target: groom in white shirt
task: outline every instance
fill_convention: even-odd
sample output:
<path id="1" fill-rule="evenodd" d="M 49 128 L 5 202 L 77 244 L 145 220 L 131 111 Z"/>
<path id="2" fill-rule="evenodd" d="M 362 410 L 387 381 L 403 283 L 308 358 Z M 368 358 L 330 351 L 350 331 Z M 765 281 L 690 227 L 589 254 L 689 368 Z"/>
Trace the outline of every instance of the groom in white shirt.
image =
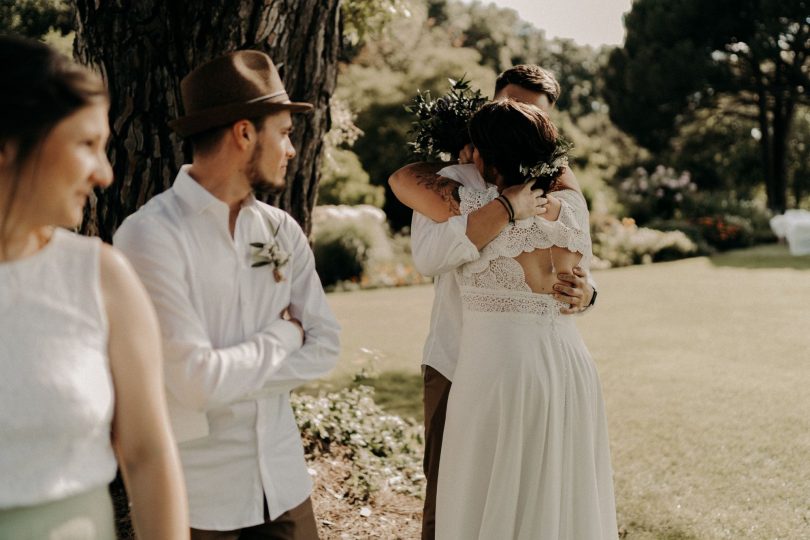
<path id="1" fill-rule="evenodd" d="M 123 223 L 113 243 L 128 255 L 154 302 L 162 327 L 168 399 L 187 484 L 192 539 L 276 538 L 310 540 L 318 537 L 310 496 L 312 487 L 305 463 L 299 432 L 289 402 L 289 391 L 304 382 L 326 375 L 337 363 L 339 327 L 329 307 L 315 269 L 313 255 L 300 226 L 286 213 L 254 199 L 253 188 L 284 190 L 287 162 L 296 155 L 288 135 L 292 128 L 291 113 L 310 110 L 311 104 L 290 102 L 272 59 L 259 51 L 237 51 L 201 65 L 182 80 L 181 91 L 186 115 L 169 124 L 179 135 L 190 140 L 194 153 L 192 164 L 182 166 L 171 189 L 155 197 Z"/>

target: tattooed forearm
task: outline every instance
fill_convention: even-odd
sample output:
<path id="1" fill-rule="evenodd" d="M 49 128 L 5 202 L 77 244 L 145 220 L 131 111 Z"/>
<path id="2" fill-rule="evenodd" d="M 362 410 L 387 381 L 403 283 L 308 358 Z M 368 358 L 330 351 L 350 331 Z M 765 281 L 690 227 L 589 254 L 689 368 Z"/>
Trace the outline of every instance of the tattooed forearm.
<path id="1" fill-rule="evenodd" d="M 447 164 L 439 163 L 416 163 L 409 166 L 409 173 L 418 185 L 426 186 L 435 182 L 436 182 L 438 178 L 437 172 Z"/>
<path id="2" fill-rule="evenodd" d="M 424 186 L 440 195 L 442 199 L 447 205 L 448 209 L 453 215 L 460 215 L 460 201 L 459 190 L 460 184 L 452 180 L 434 175 L 434 180 Z"/>
<path id="3" fill-rule="evenodd" d="M 447 163 L 426 163 L 422 162 L 407 165 L 393 173 L 389 179 L 389 184 L 395 196 L 406 206 L 435 220 L 446 220 L 448 215 L 458 215 L 460 211 L 459 206 L 458 183 L 438 175 L 438 171 L 445 167 Z"/>

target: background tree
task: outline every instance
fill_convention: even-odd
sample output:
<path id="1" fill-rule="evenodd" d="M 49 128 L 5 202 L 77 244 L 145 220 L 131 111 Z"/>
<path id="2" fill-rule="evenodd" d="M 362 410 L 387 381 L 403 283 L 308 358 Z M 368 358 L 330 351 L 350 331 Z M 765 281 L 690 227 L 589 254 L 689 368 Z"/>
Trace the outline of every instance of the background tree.
<path id="1" fill-rule="evenodd" d="M 69 57 L 72 52 L 73 34 L 75 16 L 74 9 L 71 3 L 66 0 L 0 0 L 0 32 L 6 32 L 20 35 L 44 41 Z"/>
<path id="2" fill-rule="evenodd" d="M 612 160 L 616 156 L 623 162 L 637 153 L 618 151 L 629 139 L 608 126 L 607 109 L 601 97 L 598 76 L 607 51 L 578 46 L 569 40 L 547 40 L 542 31 L 520 19 L 514 11 L 478 2 L 466 3 L 442 0 L 412 0 L 406 8 L 410 16 L 392 21 L 385 33 L 352 49 L 352 56 L 343 56 L 336 94 L 356 115 L 356 123 L 363 133 L 352 147 L 342 149 L 356 154 L 371 183 L 386 189 L 384 209 L 393 228 L 398 229 L 410 224 L 410 211 L 398 202 L 388 188 L 386 181 L 391 172 L 413 159 L 407 143 L 413 117 L 403 109 L 419 90 L 431 92 L 433 96 L 446 93 L 449 87 L 448 78 L 466 77 L 486 95 L 492 96 L 496 74 L 517 63 L 536 63 L 551 69 L 560 79 L 564 89 L 556 110 L 563 112 L 567 131 L 587 116 L 580 140 L 593 135 L 606 144 L 581 145 L 582 153 L 598 148 Z M 600 165 L 577 150 L 584 163 L 592 164 L 587 174 L 594 192 L 606 174 L 614 174 L 621 164 L 602 159 Z"/>
<path id="3" fill-rule="evenodd" d="M 55 32 L 61 35 L 66 35 L 73 30 L 73 23 L 74 13 L 71 5 L 66 0 L 0 0 L 0 29 L 6 31 L 23 35 L 31 38 L 44 39 L 50 32 Z"/>
<path id="4" fill-rule="evenodd" d="M 713 106 L 718 114 L 744 116 L 757 122 L 761 173 L 766 187 L 769 208 L 780 213 L 787 207 L 788 149 L 797 106 L 808 103 L 807 90 L 810 84 L 810 3 L 806 0 L 720 0 L 708 3 L 697 0 L 637 0 L 626 18 L 627 37 L 624 47 L 612 52 L 606 72 L 606 98 L 611 108 L 611 116 L 621 128 L 636 136 L 641 143 L 654 151 L 666 148 L 682 124 L 694 118 L 695 111 Z"/>
<path id="5" fill-rule="evenodd" d="M 193 2 L 166 2 L 147 0 L 137 2 L 76 0 L 77 7 L 75 54 L 79 60 L 96 68 L 104 75 L 111 95 L 111 144 L 108 152 L 117 181 L 89 205 L 83 230 L 109 240 L 122 220 L 153 196 L 169 187 L 180 165 L 191 158 L 190 147 L 169 131 L 167 120 L 182 114 L 179 81 L 194 67 L 225 52 L 240 49 L 258 49 L 267 52 L 277 65 L 292 99 L 312 102 L 316 109 L 310 114 L 296 115 L 293 141 L 298 153 L 288 172 L 288 186 L 284 193 L 271 202 L 290 212 L 307 231 L 315 198 L 323 136 L 328 126 L 328 104 L 335 85 L 340 34 L 338 0 L 253 0 Z"/>
<path id="6" fill-rule="evenodd" d="M 810 194 L 810 160 L 808 156 L 810 152 L 810 106 L 800 106 L 797 110 L 788 149 L 789 183 L 793 189 L 793 198 L 797 204 Z"/>

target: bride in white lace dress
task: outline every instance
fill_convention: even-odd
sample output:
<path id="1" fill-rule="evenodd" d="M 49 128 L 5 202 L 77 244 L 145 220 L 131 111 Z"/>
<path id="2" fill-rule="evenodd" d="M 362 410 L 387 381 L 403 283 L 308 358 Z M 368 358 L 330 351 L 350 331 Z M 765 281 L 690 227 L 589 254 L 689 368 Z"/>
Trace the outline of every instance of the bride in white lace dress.
<path id="1" fill-rule="evenodd" d="M 553 296 L 556 272 L 568 272 L 577 264 L 587 270 L 592 257 L 587 206 L 581 193 L 562 184 L 550 192 L 546 214 L 512 223 L 480 251 L 480 258 L 456 270 L 463 306 L 461 349 L 448 401 L 437 496 L 436 539 L 491 540 L 511 539 L 582 540 L 617 539 L 617 528 L 605 409 L 596 368 L 571 316 L 560 315 L 561 304 Z M 527 166 L 520 173 L 520 161 L 541 164 L 529 176 L 553 185 L 565 167 L 558 151 L 556 130 L 542 111 L 528 105 L 507 101 L 488 104 L 474 117 L 471 128 L 476 166 L 454 166 L 442 169 L 438 183 L 424 187 L 424 208 L 413 208 L 437 220 L 471 212 L 499 197 L 499 190 L 525 180 Z M 494 185 L 484 191 L 467 188 L 451 180 L 479 172 Z M 445 202 L 445 212 L 437 211 L 439 201 Z"/>

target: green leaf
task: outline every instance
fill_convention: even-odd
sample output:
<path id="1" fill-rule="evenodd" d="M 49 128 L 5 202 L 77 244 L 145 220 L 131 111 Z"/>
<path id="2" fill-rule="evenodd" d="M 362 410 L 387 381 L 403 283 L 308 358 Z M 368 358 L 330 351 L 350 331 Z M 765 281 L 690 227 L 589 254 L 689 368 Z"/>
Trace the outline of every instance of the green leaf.
<path id="1" fill-rule="evenodd" d="M 271 264 L 270 261 L 261 261 L 252 264 L 251 267 L 255 267 L 253 268 L 265 266 Z"/>
<path id="2" fill-rule="evenodd" d="M 255 248 L 262 248 L 266 245 L 265 244 L 258 242 L 253 242 L 249 245 Z"/>

